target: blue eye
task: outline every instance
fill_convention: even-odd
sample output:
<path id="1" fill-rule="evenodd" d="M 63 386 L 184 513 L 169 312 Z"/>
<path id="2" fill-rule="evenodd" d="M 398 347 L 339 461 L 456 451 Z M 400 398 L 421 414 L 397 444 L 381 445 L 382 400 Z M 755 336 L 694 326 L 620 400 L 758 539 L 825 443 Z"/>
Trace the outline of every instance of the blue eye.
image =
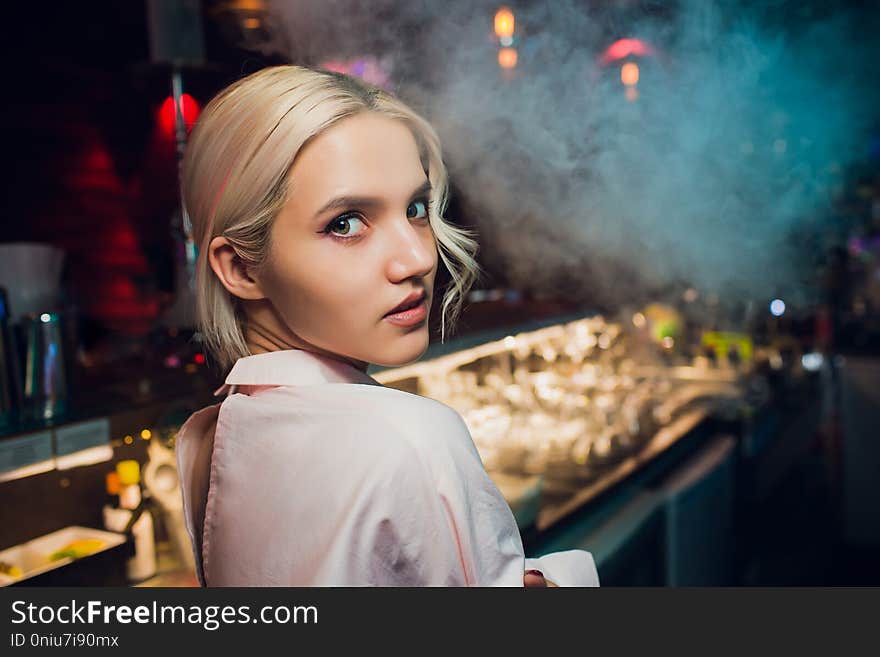
<path id="1" fill-rule="evenodd" d="M 349 238 L 357 235 L 364 230 L 356 231 L 353 227 L 352 222 L 356 222 L 361 224 L 365 229 L 365 224 L 359 217 L 352 215 L 343 215 L 332 220 L 325 228 L 322 232 L 345 238 Z"/>
<path id="2" fill-rule="evenodd" d="M 411 202 L 407 209 L 407 217 L 411 219 L 416 218 L 426 218 L 428 215 L 429 202 L 425 200 L 418 200 Z"/>

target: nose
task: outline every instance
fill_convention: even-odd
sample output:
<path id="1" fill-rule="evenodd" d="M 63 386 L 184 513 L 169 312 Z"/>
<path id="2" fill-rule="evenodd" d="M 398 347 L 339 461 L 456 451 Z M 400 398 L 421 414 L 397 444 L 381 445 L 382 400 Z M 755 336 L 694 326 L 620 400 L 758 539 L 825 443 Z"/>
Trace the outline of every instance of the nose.
<path id="1" fill-rule="evenodd" d="M 418 278 L 428 276 L 433 270 L 436 265 L 437 259 L 436 243 L 430 226 L 414 224 L 411 220 L 404 218 L 403 220 L 394 222 L 390 228 L 387 264 L 387 274 L 390 281 L 396 283 L 414 277 Z"/>

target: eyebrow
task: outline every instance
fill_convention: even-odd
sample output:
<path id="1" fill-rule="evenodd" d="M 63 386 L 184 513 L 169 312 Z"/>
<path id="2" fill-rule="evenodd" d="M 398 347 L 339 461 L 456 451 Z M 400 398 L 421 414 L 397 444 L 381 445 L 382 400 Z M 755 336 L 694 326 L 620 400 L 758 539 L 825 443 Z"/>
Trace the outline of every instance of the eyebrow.
<path id="1" fill-rule="evenodd" d="M 315 215 L 315 219 L 319 218 L 329 211 L 352 207 L 369 208 L 376 208 L 384 205 L 384 201 L 376 197 L 350 196 L 340 196 L 331 200 L 319 209 Z M 431 181 L 426 180 L 408 197 L 411 199 L 430 193 L 432 189 Z"/>

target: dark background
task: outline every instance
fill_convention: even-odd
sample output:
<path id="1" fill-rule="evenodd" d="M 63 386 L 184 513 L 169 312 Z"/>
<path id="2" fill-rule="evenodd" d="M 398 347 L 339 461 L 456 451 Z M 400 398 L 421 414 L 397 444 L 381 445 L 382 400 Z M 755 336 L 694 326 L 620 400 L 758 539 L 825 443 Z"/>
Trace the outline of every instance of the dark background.
<path id="1" fill-rule="evenodd" d="M 31 241 L 50 243 L 66 250 L 65 302 L 75 308 L 83 324 L 82 335 L 86 348 L 106 334 L 146 335 L 173 298 L 175 249 L 170 225 L 179 201 L 173 133 L 161 124 L 160 109 L 171 93 L 169 66 L 151 61 L 148 3 L 96 0 L 86 3 L 16 4 L 6 9 L 7 32 L 3 144 L 2 242 Z M 218 90 L 243 75 L 272 64 L 287 63 L 287 58 L 243 48 L 239 19 L 228 8 L 236 3 L 204 0 L 201 13 L 205 56 L 203 65 L 184 70 L 184 88 L 202 107 Z M 867 21 L 876 21 L 875 3 L 865 0 L 826 2 L 777 0 L 769 2 L 718 3 L 761 12 L 764 20 L 795 31 L 802 22 L 820 19 L 843 9 L 861 12 Z M 617 0 L 582 2 L 611 40 L 625 34 L 634 17 L 650 14 L 661 20 L 674 13 L 679 2 Z M 431 61 L 419 56 L 419 49 L 402 42 L 398 47 L 407 49 L 407 74 L 430 81 Z M 450 218 L 468 226 L 467 199 L 461 198 L 452 179 Z M 505 286 L 504 271 L 489 264 L 484 287 Z M 296 53 L 296 44 L 286 44 L 298 62 L 314 65 L 316 52 Z M 375 21 L 394 21 L 394 3 L 383 3 Z M 418 41 L 419 29 L 403 29 L 399 32 Z M 536 3 L 510 2 L 515 9 Z M 482 252 L 492 252 L 491 244 L 485 244 Z"/>

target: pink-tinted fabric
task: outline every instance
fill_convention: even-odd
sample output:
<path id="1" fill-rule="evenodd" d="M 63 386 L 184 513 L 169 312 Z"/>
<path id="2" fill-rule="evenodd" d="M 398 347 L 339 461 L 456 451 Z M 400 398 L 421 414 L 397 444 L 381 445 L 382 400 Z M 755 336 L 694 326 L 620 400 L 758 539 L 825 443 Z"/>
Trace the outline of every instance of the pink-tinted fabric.
<path id="1" fill-rule="evenodd" d="M 229 393 L 223 402 L 200 410 L 188 419 L 177 435 L 177 455 L 187 527 L 192 541 L 200 584 L 214 586 L 522 586 L 524 569 L 536 568 L 562 586 L 598 586 L 598 578 L 591 554 L 580 550 L 559 552 L 536 559 L 525 559 L 519 531 L 510 508 L 484 468 L 466 425 L 456 411 L 434 400 L 383 386 L 366 374 L 340 361 L 299 350 L 288 350 L 240 358 L 216 394 Z"/>

